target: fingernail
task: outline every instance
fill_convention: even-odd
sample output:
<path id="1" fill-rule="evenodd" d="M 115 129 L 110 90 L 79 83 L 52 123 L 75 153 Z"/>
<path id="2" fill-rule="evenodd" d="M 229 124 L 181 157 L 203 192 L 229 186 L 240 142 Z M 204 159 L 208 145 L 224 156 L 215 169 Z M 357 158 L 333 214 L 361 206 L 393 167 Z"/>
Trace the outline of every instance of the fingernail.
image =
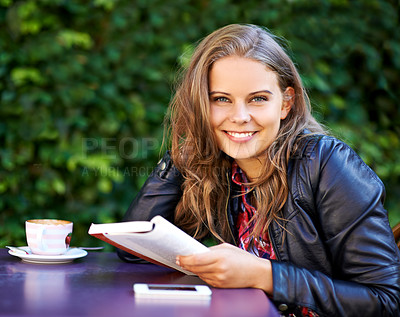
<path id="1" fill-rule="evenodd" d="M 180 266 L 180 262 L 179 257 L 176 257 L 176 263 L 179 267 Z"/>

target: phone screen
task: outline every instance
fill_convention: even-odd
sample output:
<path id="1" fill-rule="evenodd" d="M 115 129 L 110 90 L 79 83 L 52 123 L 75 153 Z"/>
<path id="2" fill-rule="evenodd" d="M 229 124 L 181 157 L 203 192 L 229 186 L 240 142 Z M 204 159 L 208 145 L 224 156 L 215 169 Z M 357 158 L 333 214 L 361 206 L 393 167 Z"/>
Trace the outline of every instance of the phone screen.
<path id="1" fill-rule="evenodd" d="M 176 298 L 180 299 L 187 298 L 210 298 L 212 293 L 211 289 L 205 285 L 196 285 L 174 284 L 153 284 L 139 283 L 135 283 L 133 287 L 135 293 L 135 297 L 152 297 L 157 298 L 161 297 L 170 298 Z"/>
<path id="2" fill-rule="evenodd" d="M 187 286 L 172 286 L 154 285 L 148 285 L 148 289 L 151 290 L 167 290 L 176 291 L 174 290 L 183 291 L 196 291 L 196 289 L 195 287 Z"/>

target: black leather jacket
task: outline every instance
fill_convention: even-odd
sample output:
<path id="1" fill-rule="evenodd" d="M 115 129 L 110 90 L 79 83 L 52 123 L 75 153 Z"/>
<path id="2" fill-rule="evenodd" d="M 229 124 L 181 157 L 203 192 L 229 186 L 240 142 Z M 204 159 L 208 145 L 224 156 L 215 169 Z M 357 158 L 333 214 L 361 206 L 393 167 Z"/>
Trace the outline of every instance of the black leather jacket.
<path id="1" fill-rule="evenodd" d="M 326 136 L 309 136 L 291 158 L 288 167 L 289 197 L 282 211 L 282 219 L 279 224 L 273 222 L 269 229 L 269 235 L 278 260 L 272 261 L 273 283 L 273 301 L 282 313 L 296 312 L 297 307 L 301 306 L 310 308 L 321 316 L 400 316 L 400 253 L 395 243 L 383 203 L 385 192 L 383 184 L 376 175 L 359 157 L 350 147 L 335 138 Z M 148 220 L 157 215 L 161 215 L 170 221 L 174 222 L 174 210 L 182 194 L 181 188 L 182 176 L 173 165 L 168 152 L 156 167 L 127 211 L 124 220 Z M 238 199 L 234 194 L 236 185 L 232 183 L 227 212 L 232 231 L 239 206 Z M 119 250 L 120 258 L 130 261 L 133 257 Z M 284 234 L 283 226 L 288 232 Z"/>

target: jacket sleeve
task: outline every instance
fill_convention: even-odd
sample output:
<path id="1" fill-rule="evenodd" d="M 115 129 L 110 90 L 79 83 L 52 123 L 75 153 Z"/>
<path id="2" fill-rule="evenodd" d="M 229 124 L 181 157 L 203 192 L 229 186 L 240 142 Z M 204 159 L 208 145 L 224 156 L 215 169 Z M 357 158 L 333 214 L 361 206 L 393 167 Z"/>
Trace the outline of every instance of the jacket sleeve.
<path id="1" fill-rule="evenodd" d="M 278 307 L 285 309 L 301 306 L 310 308 L 321 316 L 400 316 L 400 253 L 395 243 L 383 203 L 385 192 L 383 184 L 372 170 L 344 143 L 323 139 L 308 158 L 305 171 L 302 175 L 306 180 L 301 183 L 312 185 L 301 189 L 303 197 L 313 197 L 313 201 L 304 203 L 314 210 L 319 234 L 327 251 L 327 256 L 332 265 L 330 274 L 302 267 L 302 259 L 289 259 L 285 262 L 272 261 L 273 281 L 274 288 L 273 297 Z M 296 228 L 292 227 L 287 230 L 295 232 Z M 311 234 L 307 239 L 315 239 Z"/>
<path id="2" fill-rule="evenodd" d="M 160 215 L 167 219 L 168 221 L 173 222 L 175 209 L 182 195 L 181 186 L 183 182 L 183 177 L 173 164 L 169 152 L 167 152 L 159 162 L 156 167 L 152 172 L 139 192 L 130 205 L 123 218 L 123 221 L 150 221 L 155 215 Z M 142 260 L 122 250 L 117 249 L 117 252 L 120 258 L 129 262 L 141 262 Z"/>

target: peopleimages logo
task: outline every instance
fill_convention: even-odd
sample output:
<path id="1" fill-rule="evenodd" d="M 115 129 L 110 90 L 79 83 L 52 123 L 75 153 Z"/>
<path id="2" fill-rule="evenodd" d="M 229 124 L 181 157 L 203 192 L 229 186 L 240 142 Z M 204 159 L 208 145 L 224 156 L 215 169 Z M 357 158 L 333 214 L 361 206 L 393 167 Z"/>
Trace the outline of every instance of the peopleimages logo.
<path id="1" fill-rule="evenodd" d="M 110 159 L 115 159 L 120 158 L 128 160 L 135 159 L 146 159 L 150 157 L 150 154 L 159 149 L 160 145 L 160 141 L 156 138 L 148 137 L 138 139 L 131 137 L 120 138 L 122 139 L 112 138 L 82 138 L 82 152 L 85 158 L 92 154 L 100 154 Z"/>
<path id="2" fill-rule="evenodd" d="M 105 177 L 115 179 L 119 179 L 127 177 L 148 177 L 153 171 L 155 167 L 139 167 L 133 166 L 131 167 L 98 167 L 90 168 L 84 167 L 82 170 L 82 176 L 87 176 L 92 175 L 96 177 Z"/>
<path id="3" fill-rule="evenodd" d="M 155 167 L 150 167 L 136 166 L 128 167 L 112 166 L 112 165 L 121 163 L 120 159 L 127 160 L 147 160 L 159 152 L 160 142 L 158 139 L 150 137 L 138 138 L 129 137 L 121 138 L 82 138 L 82 160 L 84 161 L 82 171 L 82 176 L 90 176 L 111 178 L 115 180 L 121 180 L 126 177 L 148 177 Z"/>

